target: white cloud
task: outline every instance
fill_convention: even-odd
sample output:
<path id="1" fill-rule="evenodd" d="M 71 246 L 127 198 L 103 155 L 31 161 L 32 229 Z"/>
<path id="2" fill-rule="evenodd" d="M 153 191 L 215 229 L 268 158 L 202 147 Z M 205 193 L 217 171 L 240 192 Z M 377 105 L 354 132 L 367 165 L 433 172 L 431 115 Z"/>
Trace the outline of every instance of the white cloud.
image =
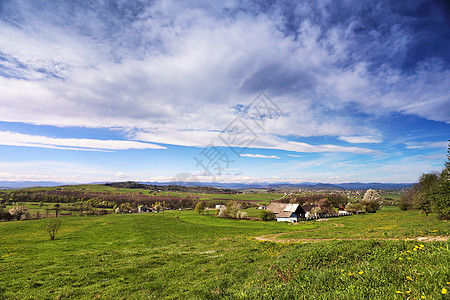
<path id="1" fill-rule="evenodd" d="M 276 159 L 280 159 L 280 157 L 276 156 L 265 155 L 257 154 L 241 154 L 239 155 L 243 157 L 258 158 L 263 158 Z"/>
<path id="2" fill-rule="evenodd" d="M 445 141 L 441 142 L 410 142 L 406 143 L 406 148 L 411 149 L 422 149 L 441 148 L 447 148 L 449 142 L 448 141 Z"/>
<path id="3" fill-rule="evenodd" d="M 250 140 L 245 145 L 249 148 L 272 149 L 309 153 L 334 152 L 344 152 L 369 155 L 381 155 L 381 151 L 358 147 L 352 147 L 338 146 L 329 144 L 321 145 L 313 145 L 306 143 L 293 141 L 289 141 L 278 136 L 264 133 L 260 131 L 255 135 L 236 136 L 237 140 Z M 202 131 L 161 130 L 156 133 L 146 132 L 138 132 L 132 135 L 136 140 L 147 141 L 162 144 L 168 144 L 197 147 L 206 147 L 212 143 L 214 146 L 229 147 L 238 147 L 239 143 L 234 143 L 220 138 L 220 132 Z"/>
<path id="4" fill-rule="evenodd" d="M 376 137 L 370 136 L 342 136 L 338 138 L 349 143 L 381 143 L 382 141 L 382 139 Z"/>
<path id="5" fill-rule="evenodd" d="M 70 7 L 47 7 L 42 10 L 22 1 L 16 8 L 23 17 L 19 25 L 0 21 L 0 52 L 10 59 L 6 65 L 12 78 L 0 77 L 0 121 L 65 126 L 136 128 L 143 132 L 130 137 L 156 143 L 202 147 L 217 139 L 217 133 L 224 129 L 236 116 L 230 106 L 249 103 L 259 91 L 265 90 L 284 111 L 283 117 L 268 121 L 267 125 L 251 147 L 302 152 L 348 152 L 362 154 L 380 154 L 371 149 L 330 145 L 314 145 L 292 141 L 293 137 L 336 136 L 350 143 L 380 143 L 382 134 L 370 125 L 362 125 L 352 112 L 363 112 L 369 115 L 385 114 L 391 112 L 411 113 L 434 120 L 449 122 L 448 104 L 449 100 L 450 74 L 439 61 L 427 61 L 409 75 L 405 75 L 398 69 L 387 64 L 374 69 L 369 59 L 352 50 L 358 42 L 356 29 L 364 21 L 354 17 L 347 23 L 325 26 L 308 15 L 311 8 L 305 4 L 305 12 L 295 11 L 301 16 L 296 34 L 283 32 L 283 16 L 275 11 L 267 15 L 260 12 L 253 14 L 243 10 L 229 17 L 222 9 L 234 7 L 235 3 L 221 4 L 214 3 L 212 12 L 206 5 L 186 5 L 169 1 L 156 1 L 155 5 L 138 8 L 139 17 L 128 19 L 110 12 L 99 3 L 93 3 L 95 9 L 74 13 Z M 380 32 L 372 31 L 373 41 L 361 43 L 361 47 L 378 50 L 391 49 L 402 52 L 411 37 L 394 26 L 388 40 L 379 37 Z M 43 143 L 49 147 L 70 147 L 53 142 Z M 321 17 L 326 24 L 329 16 L 324 11 Z M 104 146 L 91 149 L 115 150 Z M 76 143 L 75 148 L 86 148 Z"/>
<path id="6" fill-rule="evenodd" d="M 166 149 L 166 147 L 154 144 L 134 141 L 108 140 L 85 139 L 67 138 L 56 138 L 34 135 L 5 131 L 0 131 L 0 145 L 13 146 L 36 147 L 42 148 L 70 150 L 93 151 L 110 151 L 117 150 L 140 149 Z"/>

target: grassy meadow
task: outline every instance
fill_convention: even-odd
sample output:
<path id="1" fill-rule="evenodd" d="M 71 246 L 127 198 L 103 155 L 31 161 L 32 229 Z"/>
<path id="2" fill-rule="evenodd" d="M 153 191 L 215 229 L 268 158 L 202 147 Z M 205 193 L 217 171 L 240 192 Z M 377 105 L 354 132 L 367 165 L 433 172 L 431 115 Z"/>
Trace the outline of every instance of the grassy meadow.
<path id="1" fill-rule="evenodd" d="M 0 299 L 254 299 L 447 299 L 450 294 L 450 274 L 449 268 L 450 252 L 448 240 L 426 242 L 404 239 L 422 236 L 443 236 L 449 234 L 449 222 L 437 220 L 435 215 L 426 216 L 414 211 L 401 211 L 396 208 L 384 208 L 375 214 L 357 215 L 320 221 L 303 222 L 297 225 L 245 220 L 232 220 L 216 218 L 212 215 L 199 215 L 192 211 L 168 211 L 158 213 L 80 217 L 62 216 L 62 227 L 52 242 L 45 230 L 47 219 L 0 222 Z"/>

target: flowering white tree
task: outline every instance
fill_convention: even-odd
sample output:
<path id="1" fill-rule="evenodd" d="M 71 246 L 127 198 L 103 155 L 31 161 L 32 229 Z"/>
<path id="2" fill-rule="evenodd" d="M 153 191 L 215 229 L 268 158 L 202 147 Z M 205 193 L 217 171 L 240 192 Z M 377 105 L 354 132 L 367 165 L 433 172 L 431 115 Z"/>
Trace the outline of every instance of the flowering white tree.
<path id="1" fill-rule="evenodd" d="M 363 198 L 360 202 L 365 211 L 369 213 L 373 213 L 377 211 L 381 206 L 381 199 L 379 195 L 375 190 L 371 189 L 368 189 L 370 190 L 367 190 Z"/>
<path id="2" fill-rule="evenodd" d="M 23 217 L 28 215 L 28 208 L 24 206 L 16 206 L 9 210 L 9 213 L 18 220 L 21 220 Z"/>

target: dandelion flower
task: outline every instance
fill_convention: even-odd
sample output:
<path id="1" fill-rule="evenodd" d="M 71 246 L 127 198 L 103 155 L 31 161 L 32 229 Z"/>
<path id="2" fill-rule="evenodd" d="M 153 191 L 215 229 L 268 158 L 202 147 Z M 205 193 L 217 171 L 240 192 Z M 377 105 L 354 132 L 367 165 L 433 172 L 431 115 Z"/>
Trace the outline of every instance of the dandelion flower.
<path id="1" fill-rule="evenodd" d="M 420 297 L 423 299 L 425 299 L 425 296 L 423 295 Z"/>
<path id="2" fill-rule="evenodd" d="M 448 289 L 444 288 L 441 290 L 441 294 L 447 294 L 447 290 Z"/>
<path id="3" fill-rule="evenodd" d="M 412 281 L 413 280 L 410 276 L 406 276 L 406 278 Z"/>
<path id="4" fill-rule="evenodd" d="M 396 291 L 397 294 L 401 294 L 403 292 L 399 291 Z"/>
<path id="5" fill-rule="evenodd" d="M 408 293 L 408 294 L 412 292 L 411 290 L 405 292 Z"/>
<path id="6" fill-rule="evenodd" d="M 361 271 L 359 272 L 357 273 L 361 275 L 365 272 Z"/>
<path id="7" fill-rule="evenodd" d="M 399 260 L 402 260 L 402 257 L 399 257 Z"/>

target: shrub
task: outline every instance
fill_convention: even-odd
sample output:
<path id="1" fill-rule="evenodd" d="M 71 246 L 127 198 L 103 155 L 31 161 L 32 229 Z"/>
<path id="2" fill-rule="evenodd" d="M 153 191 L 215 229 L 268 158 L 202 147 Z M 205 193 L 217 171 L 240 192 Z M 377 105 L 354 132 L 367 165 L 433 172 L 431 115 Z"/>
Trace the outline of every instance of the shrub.
<path id="1" fill-rule="evenodd" d="M 195 207 L 195 211 L 199 214 L 203 214 L 203 213 L 205 209 L 205 203 L 203 202 L 199 202 Z"/>
<path id="2" fill-rule="evenodd" d="M 274 216 L 273 212 L 266 210 L 261 210 L 259 214 L 259 219 L 262 221 L 271 221 L 275 219 L 275 214 Z"/>

